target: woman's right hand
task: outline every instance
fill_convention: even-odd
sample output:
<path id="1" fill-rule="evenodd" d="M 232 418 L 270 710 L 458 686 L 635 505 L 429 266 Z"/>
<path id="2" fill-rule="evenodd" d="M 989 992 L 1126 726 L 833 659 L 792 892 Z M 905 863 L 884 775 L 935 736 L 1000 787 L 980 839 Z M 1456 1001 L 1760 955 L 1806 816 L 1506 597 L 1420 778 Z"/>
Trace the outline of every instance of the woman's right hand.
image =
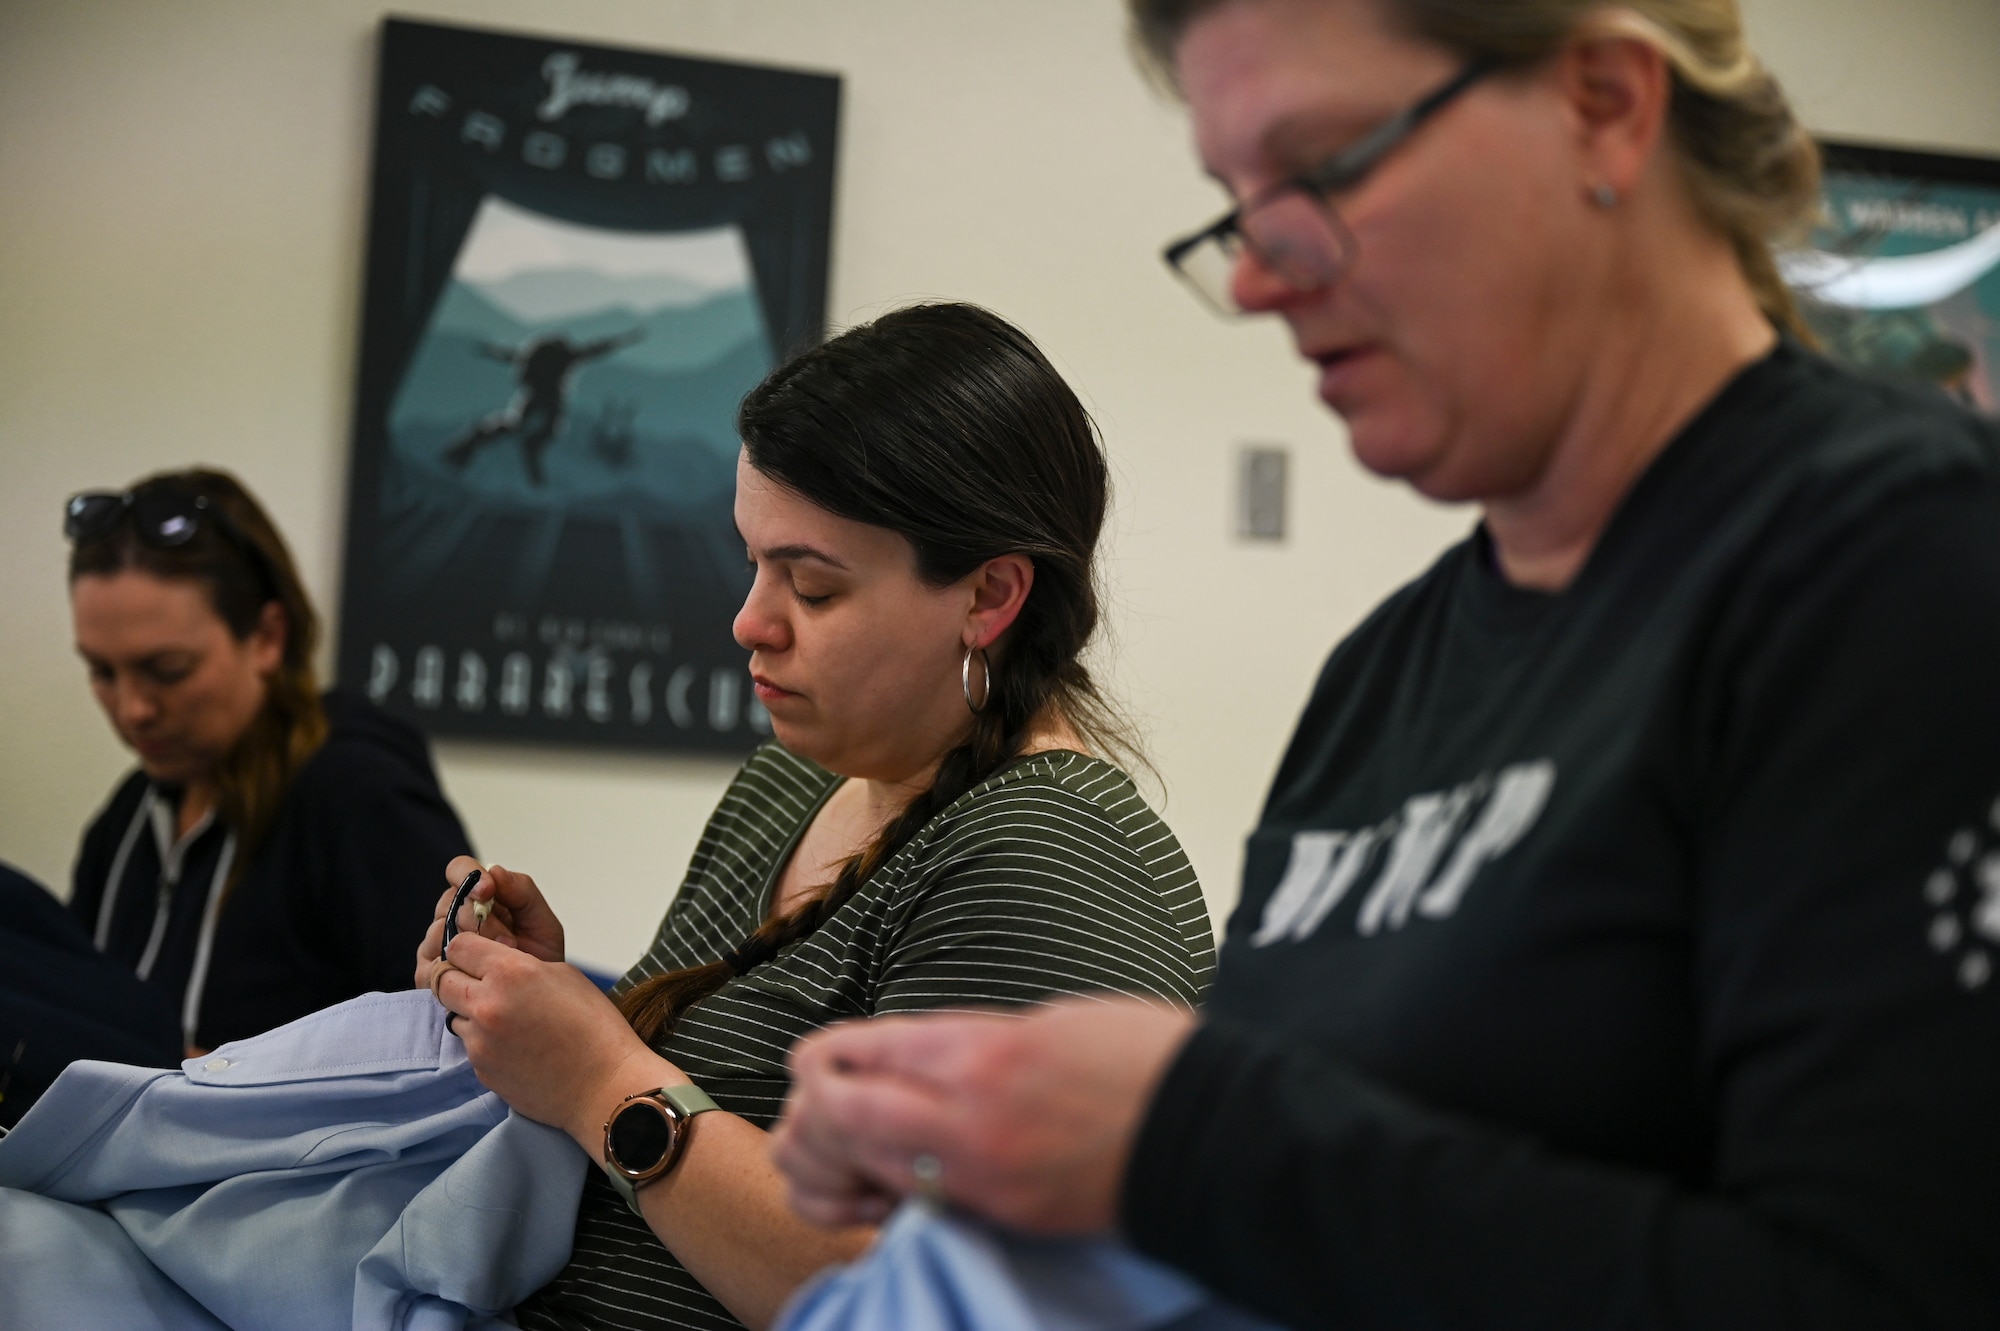
<path id="1" fill-rule="evenodd" d="M 561 962 L 565 956 L 564 930 L 531 876 L 496 865 L 484 868 L 470 855 L 453 859 L 445 870 L 446 887 L 437 904 L 433 921 L 418 948 L 414 987 L 429 987 L 442 949 L 445 916 L 459 884 L 475 869 L 482 869 L 482 877 L 460 910 L 459 926 L 462 931 L 475 932 L 544 961 Z M 482 924 L 476 920 L 473 907 L 476 902 L 492 902 L 491 912 Z"/>

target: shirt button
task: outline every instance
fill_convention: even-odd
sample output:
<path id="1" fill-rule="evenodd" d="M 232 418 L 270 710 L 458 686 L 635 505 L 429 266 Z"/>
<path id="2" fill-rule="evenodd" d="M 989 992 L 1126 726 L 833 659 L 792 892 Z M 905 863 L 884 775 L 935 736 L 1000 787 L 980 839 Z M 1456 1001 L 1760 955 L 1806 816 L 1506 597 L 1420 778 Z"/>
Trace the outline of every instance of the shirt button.
<path id="1" fill-rule="evenodd" d="M 231 1060 L 220 1057 L 208 1059 L 204 1065 L 205 1071 L 218 1072 L 231 1067 Z"/>

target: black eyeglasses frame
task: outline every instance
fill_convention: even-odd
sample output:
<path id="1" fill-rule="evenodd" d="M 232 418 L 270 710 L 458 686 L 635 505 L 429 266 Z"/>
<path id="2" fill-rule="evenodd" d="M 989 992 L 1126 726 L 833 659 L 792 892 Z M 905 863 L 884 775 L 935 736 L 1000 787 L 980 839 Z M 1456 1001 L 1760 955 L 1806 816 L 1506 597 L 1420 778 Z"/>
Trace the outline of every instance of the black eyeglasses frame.
<path id="1" fill-rule="evenodd" d="M 262 584 L 268 599 L 277 599 L 280 585 L 269 557 L 220 507 L 206 496 L 182 484 L 158 484 L 120 491 L 79 491 L 64 502 L 63 536 L 74 544 L 109 534 L 128 519 L 139 540 L 158 549 L 179 549 L 195 539 L 204 524 L 210 525 L 243 555 Z"/>
<path id="2" fill-rule="evenodd" d="M 1214 243 L 1227 254 L 1234 244 L 1249 250 L 1287 281 L 1282 265 L 1263 253 L 1243 229 L 1242 220 L 1274 200 L 1294 192 L 1304 192 L 1318 201 L 1331 226 L 1344 230 L 1334 213 L 1324 207 L 1330 195 L 1352 189 L 1426 120 L 1500 65 L 1491 58 L 1474 58 L 1453 77 L 1317 167 L 1261 189 L 1204 228 L 1169 244 L 1161 251 L 1164 262 L 1208 304 L 1217 305 L 1216 297 L 1182 267 L 1188 256 L 1204 244 Z M 1232 316 L 1242 312 L 1232 306 L 1221 311 Z"/>

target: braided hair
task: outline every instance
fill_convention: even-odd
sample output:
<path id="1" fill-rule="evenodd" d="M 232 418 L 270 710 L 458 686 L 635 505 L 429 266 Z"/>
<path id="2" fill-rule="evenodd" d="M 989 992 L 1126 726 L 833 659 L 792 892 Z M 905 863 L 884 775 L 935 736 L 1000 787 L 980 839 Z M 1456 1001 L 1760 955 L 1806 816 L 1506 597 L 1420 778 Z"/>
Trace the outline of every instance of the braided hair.
<path id="1" fill-rule="evenodd" d="M 898 849 L 952 802 L 1021 755 L 1037 728 L 1058 721 L 1096 747 L 1135 758 L 1124 727 L 1081 660 L 1100 618 L 1093 555 L 1109 503 L 1106 462 L 1091 422 L 1076 396 L 1026 335 L 988 311 L 967 304 L 941 303 L 902 308 L 807 351 L 775 371 L 744 399 L 736 422 L 748 462 L 761 475 L 838 517 L 891 530 L 911 542 L 920 579 L 947 587 L 1002 554 L 1024 554 L 1034 563 L 1034 581 L 1000 658 L 989 665 L 986 698 L 957 744 L 942 756 L 933 780 L 826 884 L 713 962 L 649 978 L 620 995 L 620 1009 L 644 1040 L 658 1041 L 690 1006 L 817 929 Z"/>

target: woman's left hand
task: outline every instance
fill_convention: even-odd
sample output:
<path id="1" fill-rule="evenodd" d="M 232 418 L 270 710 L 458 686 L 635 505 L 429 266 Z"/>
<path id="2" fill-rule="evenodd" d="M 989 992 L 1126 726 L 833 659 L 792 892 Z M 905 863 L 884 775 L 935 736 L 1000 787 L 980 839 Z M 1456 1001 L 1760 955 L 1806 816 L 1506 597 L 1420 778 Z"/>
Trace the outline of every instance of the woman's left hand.
<path id="1" fill-rule="evenodd" d="M 628 1087 L 641 1083 L 649 1087 L 684 1081 L 684 1075 L 646 1046 L 592 981 L 571 965 L 540 960 L 501 942 L 463 932 L 453 942 L 432 987 L 440 1002 L 457 1017 L 451 1027 L 463 1042 L 480 1081 L 523 1115 L 569 1132 L 594 1160 L 601 1154 L 602 1123 Z"/>
<path id="2" fill-rule="evenodd" d="M 1052 1003 L 1025 1016 L 912 1015 L 846 1023 L 803 1039 L 792 1052 L 793 1089 L 773 1138 L 773 1157 L 789 1181 L 792 1204 L 806 1218 L 821 1224 L 881 1223 L 898 1197 L 924 1191 L 1015 1229 L 1085 1235 L 1114 1229 L 1124 1169 L 1154 1089 L 1195 1023 L 1186 1010 L 1135 999 L 1097 998 Z M 918 1179 L 917 1161 L 939 1166 L 931 1180 Z"/>

